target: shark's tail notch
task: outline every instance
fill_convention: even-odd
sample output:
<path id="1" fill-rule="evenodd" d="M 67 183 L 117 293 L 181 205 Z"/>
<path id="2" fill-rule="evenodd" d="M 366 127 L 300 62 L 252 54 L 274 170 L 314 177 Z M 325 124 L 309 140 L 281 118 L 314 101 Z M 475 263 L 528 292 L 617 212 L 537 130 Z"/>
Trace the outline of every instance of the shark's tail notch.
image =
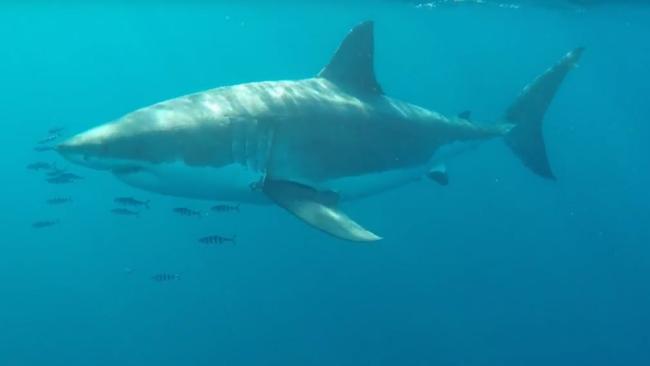
<path id="1" fill-rule="evenodd" d="M 555 180 L 547 155 L 543 137 L 542 126 L 545 113 L 562 82 L 570 70 L 575 67 L 584 50 L 583 48 L 577 48 L 567 54 L 556 64 L 534 80 L 531 84 L 527 85 L 519 96 L 506 112 L 504 118 L 505 122 L 514 125 L 505 136 L 506 143 L 528 168 L 540 176 L 548 179 Z"/>

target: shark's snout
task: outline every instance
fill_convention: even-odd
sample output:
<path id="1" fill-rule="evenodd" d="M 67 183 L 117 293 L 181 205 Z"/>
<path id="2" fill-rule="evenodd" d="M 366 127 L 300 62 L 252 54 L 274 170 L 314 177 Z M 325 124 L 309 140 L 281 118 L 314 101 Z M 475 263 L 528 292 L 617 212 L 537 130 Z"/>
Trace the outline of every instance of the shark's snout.
<path id="1" fill-rule="evenodd" d="M 62 142 L 56 147 L 56 151 L 67 160 L 75 164 L 81 165 L 95 169 L 108 169 L 106 160 L 107 157 L 105 153 L 108 146 L 106 139 L 102 137 L 100 128 L 95 128 L 76 135 Z"/>
<path id="2" fill-rule="evenodd" d="M 108 123 L 88 130 L 73 136 L 59 144 L 56 148 L 56 151 L 69 162 L 97 170 L 110 170 L 114 172 L 132 172 L 139 169 L 143 163 L 138 154 L 140 145 L 136 139 L 128 132 L 132 131 L 115 123 Z"/>
<path id="3" fill-rule="evenodd" d="M 75 136 L 61 143 L 56 147 L 56 151 L 64 158 L 69 161 L 76 164 L 82 165 L 86 165 L 84 159 L 85 154 L 81 145 L 75 140 Z"/>

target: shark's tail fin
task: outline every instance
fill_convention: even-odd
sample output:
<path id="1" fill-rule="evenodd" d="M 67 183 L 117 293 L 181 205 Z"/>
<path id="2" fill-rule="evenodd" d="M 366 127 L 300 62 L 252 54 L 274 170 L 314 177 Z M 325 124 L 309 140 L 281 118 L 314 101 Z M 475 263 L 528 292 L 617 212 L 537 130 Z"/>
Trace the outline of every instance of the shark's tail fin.
<path id="1" fill-rule="evenodd" d="M 542 130 L 542 124 L 545 113 L 553 98 L 566 75 L 577 63 L 583 52 L 583 48 L 577 48 L 564 56 L 559 62 L 537 78 L 530 84 L 526 86 L 520 95 L 507 111 L 504 118 L 506 122 L 514 125 L 506 135 L 505 142 L 530 170 L 545 178 L 554 180 L 555 178 L 548 161 Z"/>

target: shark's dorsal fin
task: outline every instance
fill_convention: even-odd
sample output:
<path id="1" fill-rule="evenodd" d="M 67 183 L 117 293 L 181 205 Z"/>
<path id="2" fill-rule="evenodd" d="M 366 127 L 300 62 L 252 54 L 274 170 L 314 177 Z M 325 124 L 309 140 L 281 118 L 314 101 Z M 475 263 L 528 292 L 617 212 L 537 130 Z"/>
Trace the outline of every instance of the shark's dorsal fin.
<path id="1" fill-rule="evenodd" d="M 363 93 L 382 94 L 382 89 L 375 79 L 374 66 L 374 56 L 373 21 L 366 21 L 354 27 L 342 42 L 327 66 L 320 72 L 318 76 L 326 79 L 338 85 L 355 92 Z"/>

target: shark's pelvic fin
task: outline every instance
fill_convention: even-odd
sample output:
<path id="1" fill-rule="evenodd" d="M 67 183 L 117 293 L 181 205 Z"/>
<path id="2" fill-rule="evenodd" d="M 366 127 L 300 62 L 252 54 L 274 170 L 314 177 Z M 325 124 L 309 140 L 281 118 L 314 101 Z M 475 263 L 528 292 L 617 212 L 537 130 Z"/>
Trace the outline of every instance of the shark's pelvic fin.
<path id="1" fill-rule="evenodd" d="M 520 158 L 527 167 L 544 178 L 555 179 L 548 160 L 542 130 L 542 124 L 545 113 L 560 85 L 569 71 L 576 65 L 584 49 L 577 48 L 566 55 L 555 65 L 541 75 L 525 88 L 515 102 L 510 106 L 505 115 L 505 121 L 514 125 L 505 138 L 507 144 Z"/>
<path id="2" fill-rule="evenodd" d="M 328 65 L 320 72 L 318 76 L 329 80 L 353 92 L 363 93 L 382 94 L 383 92 L 380 86 L 375 79 L 374 66 L 374 56 L 373 21 L 367 21 L 358 25 L 352 29 L 342 42 Z"/>
<path id="3" fill-rule="evenodd" d="M 464 120 L 471 121 L 471 111 L 467 110 L 460 113 L 459 113 L 457 117 Z"/>
<path id="4" fill-rule="evenodd" d="M 446 165 L 440 164 L 431 169 L 426 175 L 430 179 L 442 186 L 447 186 L 449 183 L 449 179 Z"/>
<path id="5" fill-rule="evenodd" d="M 380 240 L 380 237 L 365 229 L 335 207 L 339 196 L 332 192 L 320 192 L 311 187 L 302 184 L 289 181 L 266 179 L 263 185 L 263 192 L 273 201 L 307 223 L 325 232 L 341 239 L 363 242 Z"/>

